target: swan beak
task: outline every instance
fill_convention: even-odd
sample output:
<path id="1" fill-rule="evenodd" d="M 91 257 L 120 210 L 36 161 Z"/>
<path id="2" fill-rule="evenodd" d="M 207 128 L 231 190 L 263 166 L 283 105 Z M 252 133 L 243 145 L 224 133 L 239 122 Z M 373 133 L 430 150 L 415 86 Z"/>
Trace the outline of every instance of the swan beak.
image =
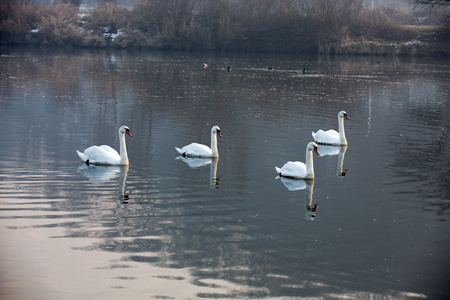
<path id="1" fill-rule="evenodd" d="M 126 130 L 126 132 L 131 138 L 132 136 L 132 135 L 130 131 L 128 130 Z"/>
<path id="2" fill-rule="evenodd" d="M 222 136 L 220 132 L 221 131 L 217 131 L 217 135 L 222 138 Z"/>
<path id="3" fill-rule="evenodd" d="M 349 118 L 347 114 L 344 114 L 344 117 L 349 120 Z"/>
<path id="4" fill-rule="evenodd" d="M 318 148 L 316 147 L 314 147 L 314 150 L 317 155 L 320 155 L 318 151 Z"/>
<path id="5" fill-rule="evenodd" d="M 312 209 L 312 212 L 316 212 L 318 207 L 318 203 L 314 205 Z"/>

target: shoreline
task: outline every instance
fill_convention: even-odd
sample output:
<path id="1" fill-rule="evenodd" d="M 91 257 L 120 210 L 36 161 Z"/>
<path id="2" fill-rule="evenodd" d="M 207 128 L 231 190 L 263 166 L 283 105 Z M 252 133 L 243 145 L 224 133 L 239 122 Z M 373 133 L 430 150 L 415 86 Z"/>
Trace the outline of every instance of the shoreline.
<path id="1" fill-rule="evenodd" d="M 441 47 L 414 40 L 414 41 L 395 43 L 384 43 L 372 41 L 366 41 L 362 42 L 354 41 L 349 41 L 337 46 L 329 46 L 320 48 L 317 52 L 275 51 L 257 51 L 235 50 L 213 49 L 188 48 L 184 47 L 168 46 L 154 46 L 150 45 L 144 46 L 132 46 L 122 47 L 114 45 L 107 45 L 99 47 L 79 46 L 75 46 L 70 44 L 66 45 L 37 44 L 29 43 L 0 44 L 0 48 L 4 49 L 17 47 L 21 48 L 25 47 L 38 48 L 70 49 L 115 50 L 138 50 L 161 51 L 188 51 L 211 52 L 246 53 L 298 54 L 301 55 L 312 55 L 361 56 L 403 56 L 420 57 L 441 56 L 445 57 L 450 55 L 450 48 Z"/>

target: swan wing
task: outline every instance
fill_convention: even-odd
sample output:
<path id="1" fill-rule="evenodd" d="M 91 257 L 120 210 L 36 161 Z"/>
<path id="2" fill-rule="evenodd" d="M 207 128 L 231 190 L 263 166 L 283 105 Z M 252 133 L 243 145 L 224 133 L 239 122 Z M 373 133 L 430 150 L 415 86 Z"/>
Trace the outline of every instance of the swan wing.
<path id="1" fill-rule="evenodd" d="M 175 147 L 176 149 L 181 155 L 193 157 L 210 157 L 212 156 L 212 152 L 210 148 L 208 146 L 196 143 L 192 143 L 180 149 Z"/>
<path id="2" fill-rule="evenodd" d="M 97 164 L 110 164 L 112 165 L 121 163 L 120 162 L 120 156 L 117 152 L 117 151 L 112 148 L 111 147 L 106 145 L 101 145 L 103 146 L 92 146 L 88 148 L 84 151 L 84 155 L 88 158 L 90 163 Z"/>
<path id="3" fill-rule="evenodd" d="M 276 168 L 280 175 L 284 177 L 297 178 L 305 178 L 306 174 L 306 165 L 302 162 L 294 161 L 296 162 L 288 161 L 281 169 L 277 168 Z"/>
<path id="4" fill-rule="evenodd" d="M 113 155 L 117 154 L 118 155 L 120 156 L 116 150 L 111 147 L 107 145 L 102 145 L 98 147 L 100 148 L 105 151 L 105 152 L 110 153 Z"/>
<path id="5" fill-rule="evenodd" d="M 333 130 L 329 130 L 325 131 L 319 129 L 316 133 L 312 132 L 312 135 L 314 139 L 317 143 L 328 144 L 339 144 L 340 140 L 339 134 L 337 131 Z"/>

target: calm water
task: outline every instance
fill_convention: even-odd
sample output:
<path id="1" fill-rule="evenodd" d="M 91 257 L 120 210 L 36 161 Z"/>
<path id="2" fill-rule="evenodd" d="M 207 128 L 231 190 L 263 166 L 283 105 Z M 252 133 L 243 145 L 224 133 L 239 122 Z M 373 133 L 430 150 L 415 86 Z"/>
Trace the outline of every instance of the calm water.
<path id="1" fill-rule="evenodd" d="M 369 57 L 343 58 L 168 52 L 58 51 L 6 49 L 0 57 L 0 233 L 0 299 L 185 299 L 203 298 L 340 299 L 443 299 L 449 296 L 450 268 L 450 100 L 450 61 L 444 59 Z M 346 110 L 351 120 L 345 120 L 348 148 L 320 147 L 321 156 L 314 155 L 315 181 L 309 182 L 277 179 L 274 167 L 291 160 L 305 161 L 305 145 L 312 140 L 311 130 L 337 128 L 337 112 Z M 120 125 L 128 125 L 134 136 L 126 138 L 130 163 L 129 168 L 85 166 L 74 152 L 96 144 L 107 144 L 119 149 L 117 130 Z M 220 125 L 223 138 L 218 140 L 220 160 L 181 160 L 173 147 L 193 142 L 209 143 L 212 125 Z M 297 74 L 296 69 L 307 67 L 307 75 Z M 231 73 L 221 68 L 232 65 Z M 200 67 L 205 60 L 209 68 Z"/>

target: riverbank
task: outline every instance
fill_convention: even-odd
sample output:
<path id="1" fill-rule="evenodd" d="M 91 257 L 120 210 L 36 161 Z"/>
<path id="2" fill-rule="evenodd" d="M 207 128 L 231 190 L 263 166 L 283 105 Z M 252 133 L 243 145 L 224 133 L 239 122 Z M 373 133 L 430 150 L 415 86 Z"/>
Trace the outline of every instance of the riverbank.
<path id="1" fill-rule="evenodd" d="M 20 5 L 10 2 L 8 6 L 0 5 L 0 46 L 23 45 L 59 47 L 98 48 L 198 50 L 241 52 L 256 52 L 349 55 L 411 55 L 415 56 L 450 55 L 450 26 L 423 25 L 419 26 L 407 26 L 394 23 L 394 19 L 408 19 L 408 23 L 414 23 L 418 16 L 405 16 L 404 12 L 388 13 L 382 9 L 365 9 L 356 0 L 336 1 L 343 6 L 336 5 L 328 15 L 319 15 L 310 7 L 299 8 L 287 7 L 285 3 L 271 8 L 269 14 L 265 11 L 255 12 L 254 8 L 244 3 L 237 4 L 231 1 L 223 1 L 221 5 L 200 7 L 195 10 L 191 7 L 179 7 L 176 11 L 172 5 L 177 4 L 157 0 L 151 2 L 143 1 L 132 9 L 107 4 L 103 6 L 87 9 L 82 9 L 71 4 L 43 5 L 32 4 Z M 174 14 L 167 15 L 166 11 L 173 11 Z"/>
<path id="2" fill-rule="evenodd" d="M 352 55 L 370 55 L 393 56 L 432 56 L 436 55 L 445 56 L 450 56 L 450 43 L 444 40 L 440 41 L 439 40 L 424 42 L 415 39 L 415 40 L 400 42 L 367 41 L 348 41 L 343 43 L 339 47 L 332 49 L 326 49 L 318 53 L 325 54 Z"/>
<path id="3" fill-rule="evenodd" d="M 401 56 L 431 56 L 435 55 L 446 56 L 450 56 L 450 33 L 443 28 L 437 27 L 427 28 L 423 27 L 416 37 L 408 40 L 393 41 L 377 40 L 373 41 L 363 40 L 350 40 L 342 42 L 336 49 L 327 49 L 327 51 L 323 51 L 323 53 L 333 53 L 345 55 L 378 55 Z"/>

